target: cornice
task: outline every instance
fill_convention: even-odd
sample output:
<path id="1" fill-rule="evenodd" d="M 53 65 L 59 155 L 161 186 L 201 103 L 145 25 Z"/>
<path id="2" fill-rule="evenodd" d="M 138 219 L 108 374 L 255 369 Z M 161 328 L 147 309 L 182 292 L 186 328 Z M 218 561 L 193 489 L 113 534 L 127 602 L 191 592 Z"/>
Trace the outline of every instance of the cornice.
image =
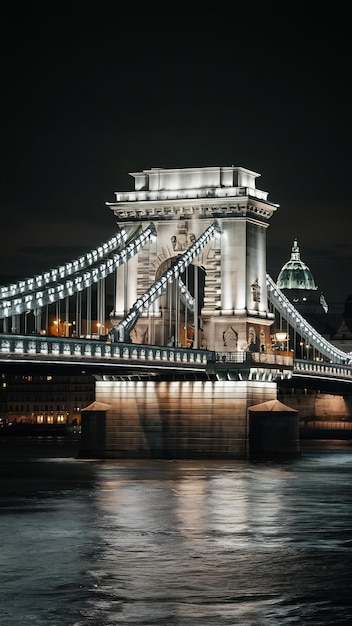
<path id="1" fill-rule="evenodd" d="M 270 219 L 273 214 L 277 209 L 277 205 L 266 202 L 259 201 L 249 197 L 244 197 L 240 198 L 232 198 L 225 201 L 222 197 L 215 201 L 212 199 L 208 201 L 200 200 L 191 200 L 186 203 L 182 200 L 177 201 L 173 200 L 165 201 L 148 201 L 107 203 L 110 208 L 119 221 L 167 220 L 168 219 L 190 219 L 194 218 L 203 219 L 212 219 L 233 217 L 233 218 L 254 216 L 258 219 L 265 220 Z"/>

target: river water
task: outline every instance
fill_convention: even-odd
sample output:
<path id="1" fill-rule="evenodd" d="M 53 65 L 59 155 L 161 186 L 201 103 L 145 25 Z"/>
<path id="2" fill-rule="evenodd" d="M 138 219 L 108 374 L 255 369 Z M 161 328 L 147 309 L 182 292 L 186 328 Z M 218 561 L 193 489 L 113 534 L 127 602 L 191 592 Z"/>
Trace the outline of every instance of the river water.
<path id="1" fill-rule="evenodd" d="M 112 625 L 155 626 L 226 626 L 346 625 L 352 622 L 352 442 L 312 442 L 303 445 L 300 457 L 290 462 L 154 461 L 78 460 L 74 446 L 60 440 L 16 443 L 2 438 L 0 442 L 0 530 L 1 534 L 0 571 L 0 626 L 108 626 Z"/>

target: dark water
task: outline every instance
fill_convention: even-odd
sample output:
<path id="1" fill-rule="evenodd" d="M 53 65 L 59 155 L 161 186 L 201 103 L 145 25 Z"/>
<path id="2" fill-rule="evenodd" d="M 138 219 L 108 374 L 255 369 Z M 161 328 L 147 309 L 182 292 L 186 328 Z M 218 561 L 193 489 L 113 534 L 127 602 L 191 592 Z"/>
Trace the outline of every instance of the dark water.
<path id="1" fill-rule="evenodd" d="M 154 461 L 95 461 L 77 460 L 75 446 L 56 441 L 17 445 L 2 439 L 0 443 L 0 525 L 1 535 L 0 570 L 0 626 L 7 626 L 108 626 L 112 625 L 157 626 L 225 626 L 350 625 L 352 614 L 352 444 L 347 442 L 313 442 L 303 447 L 300 459 L 285 463 Z"/>

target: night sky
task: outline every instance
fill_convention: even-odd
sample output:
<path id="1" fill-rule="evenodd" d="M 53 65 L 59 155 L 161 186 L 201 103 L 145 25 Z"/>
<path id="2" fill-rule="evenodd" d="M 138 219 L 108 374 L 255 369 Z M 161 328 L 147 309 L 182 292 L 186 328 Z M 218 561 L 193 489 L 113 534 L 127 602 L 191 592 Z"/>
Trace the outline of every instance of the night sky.
<path id="1" fill-rule="evenodd" d="M 256 185 L 269 193 L 268 199 L 280 205 L 267 230 L 267 270 L 276 281 L 279 270 L 289 258 L 293 239 L 297 237 L 303 257 L 330 306 L 342 309 L 352 287 L 350 35 L 351 27 L 346 3 L 329 3 L 309 2 L 257 2 L 221 5 L 215 16 L 204 5 L 199 19 L 170 4 L 164 18 L 162 7 L 133 5 L 130 12 L 119 12 L 114 3 L 84 4 L 80 13 L 75 3 L 15 3 L 2 12 L 1 47 L 2 114 L 1 119 L 1 226 L 0 271 L 2 283 L 40 272 L 69 260 L 111 237 L 116 231 L 115 218 L 104 202 L 114 200 L 114 192 L 134 189 L 129 173 L 154 167 L 242 166 L 262 174 Z"/>

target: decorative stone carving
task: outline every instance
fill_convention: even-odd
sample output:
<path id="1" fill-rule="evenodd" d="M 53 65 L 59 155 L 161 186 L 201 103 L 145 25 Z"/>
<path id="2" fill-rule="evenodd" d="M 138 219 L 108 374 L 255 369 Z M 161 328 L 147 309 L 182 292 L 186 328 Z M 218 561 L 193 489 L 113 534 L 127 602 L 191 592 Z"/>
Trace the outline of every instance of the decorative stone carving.
<path id="1" fill-rule="evenodd" d="M 179 252 L 184 251 L 189 247 L 196 241 L 196 237 L 194 233 L 188 233 L 188 224 L 186 221 L 178 223 L 177 234 L 171 235 L 171 241 L 172 247 L 175 252 Z"/>
<path id="2" fill-rule="evenodd" d="M 261 296 L 261 288 L 258 282 L 258 278 L 257 277 L 252 285 L 251 284 L 252 298 L 253 302 L 260 302 Z"/>
<path id="3" fill-rule="evenodd" d="M 223 341 L 224 347 L 225 347 L 230 351 L 237 351 L 238 347 L 238 334 L 230 325 L 223 333 Z"/>

